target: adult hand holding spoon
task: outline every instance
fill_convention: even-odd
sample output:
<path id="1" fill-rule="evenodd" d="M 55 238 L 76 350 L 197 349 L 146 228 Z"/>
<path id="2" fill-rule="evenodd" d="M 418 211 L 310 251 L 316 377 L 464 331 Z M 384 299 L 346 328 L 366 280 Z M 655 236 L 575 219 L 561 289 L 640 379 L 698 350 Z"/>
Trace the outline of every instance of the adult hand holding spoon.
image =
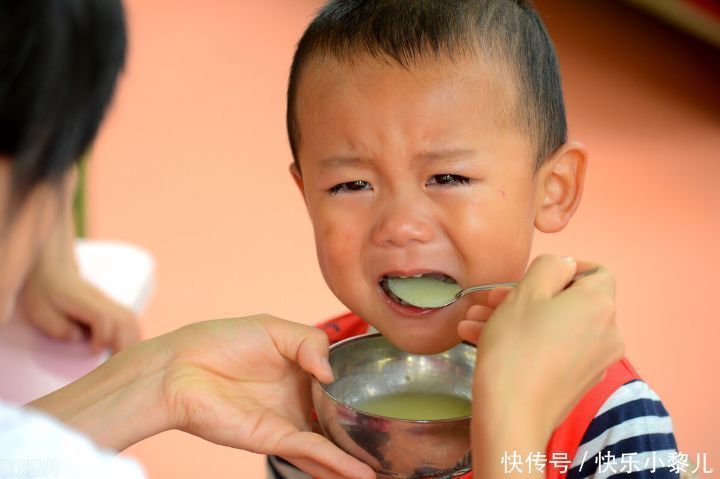
<path id="1" fill-rule="evenodd" d="M 606 368 L 623 357 L 624 346 L 615 319 L 614 282 L 612 274 L 605 268 L 554 256 L 541 256 L 535 260 L 517 287 L 492 290 L 488 298 L 488 306 L 473 306 L 467 311 L 468 320 L 459 322 L 458 333 L 463 339 L 476 342 L 478 354 L 473 387 L 473 454 L 477 457 L 502 457 L 503 451 L 516 450 L 522 454 L 544 450 L 552 433 L 585 393 L 602 379 Z M 478 477 L 499 477 L 504 473 L 499 461 L 481 461 L 474 470 Z M 594 268 L 596 272 L 569 285 L 578 269 Z M 545 477 L 539 473 L 530 477 Z"/>

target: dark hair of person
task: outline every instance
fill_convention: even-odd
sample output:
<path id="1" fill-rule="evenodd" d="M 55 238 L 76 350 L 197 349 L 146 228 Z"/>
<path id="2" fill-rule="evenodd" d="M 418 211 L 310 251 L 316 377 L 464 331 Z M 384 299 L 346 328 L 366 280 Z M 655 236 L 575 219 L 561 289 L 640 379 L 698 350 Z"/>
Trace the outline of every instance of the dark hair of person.
<path id="1" fill-rule="evenodd" d="M 117 78 L 124 65 L 126 46 L 126 34 L 123 8 L 119 0 L 0 0 L 0 155 L 8 157 L 11 164 L 11 203 L 17 206 L 34 187 L 44 182 L 57 182 L 86 151 L 95 136 L 114 91 Z"/>
<path id="2" fill-rule="evenodd" d="M 515 103 L 512 107 L 513 122 L 531 139 L 535 149 L 535 166 L 539 167 L 545 159 L 567 141 L 567 126 L 558 63 L 553 45 L 539 15 L 527 1 L 517 0 L 330 0 L 320 11 L 305 31 L 298 44 L 290 72 L 287 100 L 287 126 L 291 149 L 298 169 L 298 152 L 302 138 L 297 112 L 297 94 L 303 70 L 311 60 L 326 57 L 349 62 L 363 54 L 390 61 L 407 68 L 421 59 L 445 56 L 452 59 L 464 54 L 479 54 L 489 61 L 498 62 L 514 77 L 508 84 L 516 89 Z"/>

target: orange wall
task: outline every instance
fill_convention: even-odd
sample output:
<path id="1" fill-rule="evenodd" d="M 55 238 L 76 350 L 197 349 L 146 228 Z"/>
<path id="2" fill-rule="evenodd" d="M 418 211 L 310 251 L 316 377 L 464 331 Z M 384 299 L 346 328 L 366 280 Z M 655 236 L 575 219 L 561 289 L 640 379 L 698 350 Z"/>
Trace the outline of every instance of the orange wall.
<path id="1" fill-rule="evenodd" d="M 286 169 L 291 160 L 284 129 L 284 98 L 287 74 L 294 44 L 320 1 L 268 0 L 261 2 L 229 0 L 126 0 L 131 30 L 131 55 L 118 97 L 96 147 L 90 170 L 90 225 L 92 236 L 130 240 L 148 248 L 157 257 L 157 290 L 143 319 L 146 335 L 153 336 L 196 320 L 264 312 L 311 324 L 343 309 L 323 284 L 315 259 L 311 228 L 300 197 Z M 720 53 L 622 5 L 600 0 L 571 1 L 537 0 L 557 45 L 562 66 L 572 136 L 586 143 L 592 155 L 584 202 L 567 231 L 537 239 L 536 251 L 568 254 L 604 262 L 617 273 L 620 318 L 630 358 L 663 399 L 674 418 L 682 451 L 690 453 L 709 452 L 711 464 L 720 469 L 720 389 L 715 371 L 720 359 L 716 339 L 720 333 L 720 312 L 716 302 L 720 259 L 716 243 L 720 235 L 720 92 Z M 157 436 L 127 451 L 144 462 L 152 477 L 263 477 L 263 462 L 258 456 L 212 445 L 174 431 Z M 281 301 L 272 293 L 286 287 Z"/>

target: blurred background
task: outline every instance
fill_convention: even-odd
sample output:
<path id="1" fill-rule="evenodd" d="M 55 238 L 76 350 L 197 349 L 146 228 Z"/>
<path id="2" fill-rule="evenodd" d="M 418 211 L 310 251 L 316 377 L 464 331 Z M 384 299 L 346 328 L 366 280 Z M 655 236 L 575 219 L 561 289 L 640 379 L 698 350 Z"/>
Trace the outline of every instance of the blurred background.
<path id="1" fill-rule="evenodd" d="M 321 2 L 316 0 L 152 0 L 125 0 L 130 27 L 130 57 L 115 103 L 95 147 L 88 171 L 88 236 L 131 241 L 148 249 L 157 260 L 157 285 L 142 321 L 146 337 L 158 335 L 193 321 L 263 312 L 311 324 L 345 310 L 325 286 L 316 263 L 311 227 L 302 200 L 287 170 L 291 160 L 284 127 L 286 80 L 295 43 Z M 718 382 L 720 319 L 720 252 L 720 51 L 711 45 L 718 23 L 708 23 L 718 2 L 694 0 L 673 2 L 685 8 L 682 24 L 705 31 L 697 37 L 642 9 L 636 1 L 634 5 L 612 0 L 539 0 L 535 1 L 556 43 L 563 74 L 571 136 L 584 142 L 592 155 L 583 203 L 569 227 L 560 234 L 537 237 L 535 253 L 556 253 L 605 262 L 617 275 L 619 305 L 618 316 L 627 344 L 627 355 L 662 398 L 674 419 L 680 448 L 692 458 L 707 452 L 709 465 L 720 471 L 720 386 Z M 131 448 L 125 453 L 140 459 L 152 477 L 260 478 L 265 474 L 262 457 L 216 446 L 178 432 L 167 432 Z M 272 295 L 280 286 L 285 290 L 282 299 Z M 705 3 L 705 16 L 694 16 Z"/>

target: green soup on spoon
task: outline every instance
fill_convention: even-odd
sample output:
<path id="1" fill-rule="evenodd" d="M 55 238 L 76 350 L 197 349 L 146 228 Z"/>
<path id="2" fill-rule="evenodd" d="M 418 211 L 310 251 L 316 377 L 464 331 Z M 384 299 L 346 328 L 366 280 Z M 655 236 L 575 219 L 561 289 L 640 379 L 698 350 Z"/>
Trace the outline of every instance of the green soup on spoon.
<path id="1" fill-rule="evenodd" d="M 408 304 L 416 307 L 425 308 L 436 308 L 444 306 L 448 304 L 462 288 L 456 283 L 447 281 L 429 276 L 420 276 L 418 277 L 409 277 L 405 278 L 397 277 L 387 278 L 386 283 L 387 287 L 391 293 L 399 299 Z"/>

